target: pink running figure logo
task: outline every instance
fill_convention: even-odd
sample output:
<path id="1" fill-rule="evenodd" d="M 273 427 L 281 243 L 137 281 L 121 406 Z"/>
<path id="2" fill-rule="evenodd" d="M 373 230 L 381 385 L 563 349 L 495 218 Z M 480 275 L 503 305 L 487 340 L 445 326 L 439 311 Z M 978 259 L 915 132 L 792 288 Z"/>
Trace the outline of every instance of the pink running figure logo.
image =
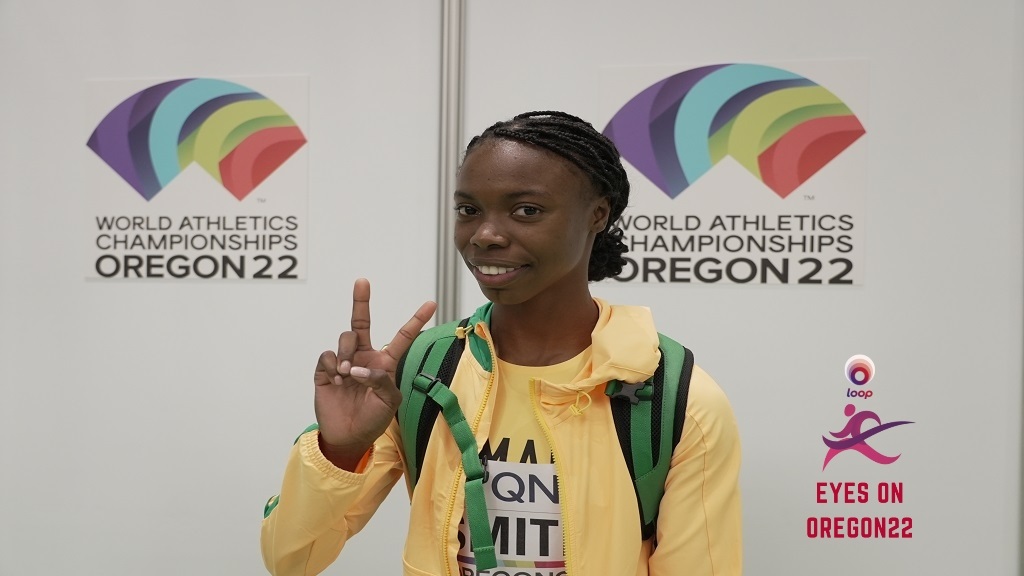
<path id="1" fill-rule="evenodd" d="M 823 471 L 836 455 L 847 450 L 855 450 L 875 462 L 881 464 L 890 464 L 896 461 L 901 455 L 887 456 L 879 452 L 867 444 L 867 439 L 891 428 L 914 423 L 909 421 L 897 421 L 883 424 L 876 413 L 867 410 L 857 413 L 854 404 L 848 404 L 844 411 L 845 415 L 851 418 L 840 432 L 829 432 L 836 440 L 830 439 L 824 436 L 821 438 L 829 449 L 824 460 Z M 863 423 L 868 420 L 873 420 L 879 425 L 862 432 Z"/>

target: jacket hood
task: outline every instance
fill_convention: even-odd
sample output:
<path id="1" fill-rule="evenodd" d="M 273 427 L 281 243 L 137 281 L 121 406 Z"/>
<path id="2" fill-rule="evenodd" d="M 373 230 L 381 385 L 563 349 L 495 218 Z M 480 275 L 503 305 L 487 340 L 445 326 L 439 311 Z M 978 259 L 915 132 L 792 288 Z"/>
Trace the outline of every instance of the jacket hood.
<path id="1" fill-rule="evenodd" d="M 650 309 L 646 307 L 611 305 L 599 298 L 593 298 L 599 308 L 599 316 L 592 333 L 591 359 L 578 378 L 571 383 L 549 383 L 554 387 L 572 393 L 587 392 L 608 381 L 617 380 L 627 383 L 643 382 L 653 376 L 660 359 L 659 340 Z M 487 341 L 491 339 L 489 329 L 491 302 L 479 308 L 470 318 L 469 325 L 473 328 L 466 333 L 473 356 L 484 370 L 489 372 L 493 369 L 490 348 Z"/>

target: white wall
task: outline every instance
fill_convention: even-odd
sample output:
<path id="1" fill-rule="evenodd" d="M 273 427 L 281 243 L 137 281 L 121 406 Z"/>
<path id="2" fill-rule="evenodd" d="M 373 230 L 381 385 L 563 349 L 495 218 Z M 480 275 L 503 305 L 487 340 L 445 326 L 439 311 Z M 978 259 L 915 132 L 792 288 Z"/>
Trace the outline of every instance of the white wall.
<path id="1" fill-rule="evenodd" d="M 382 342 L 435 290 L 435 260 L 440 12 L 431 2 L 369 3 L 182 2 L 171 4 L 111 0 L 87 3 L 0 2 L 0 68 L 5 126 L 0 142 L 0 360 L 0 487 L 5 503 L 0 539 L 0 575 L 118 574 L 263 574 L 258 542 L 264 502 L 277 492 L 291 440 L 313 420 L 311 371 L 320 352 L 335 345 L 339 331 L 347 328 L 352 281 L 362 275 L 373 280 L 375 337 Z M 140 81 L 144 85 L 182 77 L 244 78 L 259 91 L 259 78 L 296 75 L 308 78 L 308 121 L 299 123 L 309 142 L 293 161 L 309 166 L 307 281 L 86 281 L 84 261 L 89 236 L 83 218 L 95 193 L 135 193 L 114 176 L 105 190 L 88 189 L 93 172 L 113 175 L 84 144 L 104 113 L 89 100 L 97 79 Z M 396 574 L 402 565 L 394 550 L 403 535 L 408 501 L 401 486 L 344 559 L 357 572 L 371 573 L 383 564 Z M 219 190 L 202 171 L 185 173 L 149 204 L 136 197 L 141 212 L 159 200 Z"/>

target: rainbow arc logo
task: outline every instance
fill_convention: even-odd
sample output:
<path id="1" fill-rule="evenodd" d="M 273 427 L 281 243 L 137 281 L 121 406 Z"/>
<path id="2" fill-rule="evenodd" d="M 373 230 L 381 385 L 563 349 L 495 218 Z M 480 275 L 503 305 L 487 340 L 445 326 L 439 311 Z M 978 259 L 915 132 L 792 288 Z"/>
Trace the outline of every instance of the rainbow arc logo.
<path id="1" fill-rule="evenodd" d="M 864 134 L 865 129 L 849 108 L 831 92 L 805 77 L 774 67 L 750 64 L 722 64 L 691 69 L 661 80 L 636 95 L 615 114 L 603 132 L 618 146 L 621 155 L 671 198 L 676 198 L 726 156 L 730 156 L 782 198 L 786 197 Z"/>
<path id="2" fill-rule="evenodd" d="M 306 143 L 305 137 L 292 118 L 278 105 L 261 94 L 239 84 L 215 79 L 191 78 L 169 81 L 149 87 L 127 98 L 107 114 L 91 135 L 87 145 L 144 198 L 149 201 L 194 161 L 239 200 L 243 199 Z"/>

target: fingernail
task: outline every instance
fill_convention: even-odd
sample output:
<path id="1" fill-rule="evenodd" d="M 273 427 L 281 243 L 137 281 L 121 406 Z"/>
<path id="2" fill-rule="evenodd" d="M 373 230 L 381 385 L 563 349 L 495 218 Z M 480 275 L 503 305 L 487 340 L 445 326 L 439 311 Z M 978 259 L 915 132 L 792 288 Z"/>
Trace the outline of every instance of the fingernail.
<path id="1" fill-rule="evenodd" d="M 360 367 L 352 367 L 350 370 L 350 374 L 358 378 L 368 378 L 370 375 L 370 371 L 368 368 Z"/>
<path id="2" fill-rule="evenodd" d="M 338 368 L 338 372 L 343 376 L 347 376 L 351 368 L 351 363 L 347 360 L 340 362 Z"/>
<path id="3" fill-rule="evenodd" d="M 333 381 L 335 385 L 341 386 L 343 382 L 342 376 L 338 375 L 334 377 Z"/>

